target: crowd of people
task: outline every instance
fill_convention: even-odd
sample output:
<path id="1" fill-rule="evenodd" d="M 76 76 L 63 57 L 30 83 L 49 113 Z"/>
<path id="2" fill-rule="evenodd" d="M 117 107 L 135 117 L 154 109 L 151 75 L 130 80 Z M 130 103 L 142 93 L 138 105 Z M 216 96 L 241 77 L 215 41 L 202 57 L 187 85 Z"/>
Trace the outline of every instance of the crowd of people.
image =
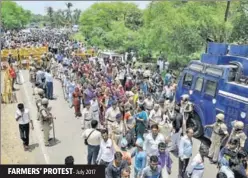
<path id="1" fill-rule="evenodd" d="M 194 129 L 186 127 L 187 120 L 193 115 L 193 105 L 189 100 L 189 94 L 182 95 L 180 103 L 175 103 L 176 78 L 170 70 L 162 78 L 160 65 L 155 71 L 148 67 L 143 70 L 141 66 L 137 67 L 132 61 L 115 58 L 107 58 L 90 57 L 85 60 L 80 59 L 75 53 L 75 49 L 85 48 L 83 44 L 64 39 L 59 47 L 50 46 L 50 51 L 41 56 L 40 64 L 30 55 L 31 66 L 30 71 L 30 81 L 33 85 L 38 114 L 38 119 L 41 123 L 44 134 L 44 141 L 46 146 L 50 146 L 49 139 L 49 134 L 54 117 L 49 110 L 49 100 L 54 99 L 53 88 L 53 80 L 60 80 L 65 99 L 68 103 L 68 107 L 74 108 L 75 118 L 80 120 L 84 142 L 87 147 L 87 165 L 97 164 L 106 166 L 106 178 L 125 178 L 130 177 L 130 172 L 134 171 L 135 178 L 164 178 L 169 177 L 173 169 L 171 154 L 178 156 L 179 167 L 178 178 L 202 178 L 206 169 L 204 158 L 209 158 L 213 164 L 217 164 L 219 169 L 218 177 L 239 178 L 246 177 L 247 162 L 246 162 L 247 154 L 244 149 L 246 138 L 243 121 L 233 121 L 233 131 L 229 134 L 224 121 L 224 114 L 218 114 L 213 125 L 205 126 L 213 129 L 210 148 L 206 144 L 201 144 L 198 154 L 192 158 Z M 25 111 L 22 105 L 18 105 L 16 119 L 19 120 L 21 111 Z M 74 160 L 72 157 L 66 157 L 66 164 L 73 164 Z M 25 144 L 25 149 L 29 149 L 27 142 L 24 138 Z M 54 40 L 50 39 L 50 43 L 54 45 Z"/>

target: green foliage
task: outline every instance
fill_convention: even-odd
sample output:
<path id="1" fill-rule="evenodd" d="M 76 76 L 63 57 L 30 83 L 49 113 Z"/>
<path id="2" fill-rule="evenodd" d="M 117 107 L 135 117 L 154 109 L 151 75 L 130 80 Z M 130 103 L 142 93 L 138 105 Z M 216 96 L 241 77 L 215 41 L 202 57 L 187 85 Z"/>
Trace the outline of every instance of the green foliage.
<path id="1" fill-rule="evenodd" d="M 137 48 L 139 43 L 136 39 L 139 34 L 139 29 L 143 26 L 142 12 L 135 4 L 131 3 L 116 2 L 112 3 L 104 3 L 96 3 L 90 7 L 90 8 L 83 12 L 80 19 L 81 31 L 89 41 L 90 44 L 100 47 L 105 48 L 117 50 L 122 52 L 126 51 L 126 49 L 130 47 Z"/>
<path id="2" fill-rule="evenodd" d="M 31 12 L 23 9 L 22 7 L 18 6 L 15 2 L 9 1 L 2 1 L 1 4 L 1 10 L 2 22 L 3 28 L 7 30 L 12 29 L 19 29 L 23 27 L 30 22 L 31 16 Z"/>
<path id="3" fill-rule="evenodd" d="M 205 49 L 207 39 L 211 39 L 216 42 L 229 42 L 247 40 L 246 33 L 248 30 L 248 22 L 247 17 L 248 3 L 242 2 L 232 2 L 228 12 L 228 20 L 226 23 L 224 20 L 227 2 L 176 2 L 152 1 L 146 9 L 142 11 L 135 5 L 131 3 L 116 2 L 114 3 L 97 3 L 92 6 L 81 14 L 80 22 L 82 34 L 88 39 L 89 44 L 97 46 L 101 48 L 109 48 L 114 50 L 125 51 L 130 48 L 135 49 L 138 53 L 139 57 L 145 58 L 152 52 L 152 58 L 156 58 L 161 51 L 172 63 L 178 65 L 184 65 L 193 59 L 198 59 L 200 55 Z"/>

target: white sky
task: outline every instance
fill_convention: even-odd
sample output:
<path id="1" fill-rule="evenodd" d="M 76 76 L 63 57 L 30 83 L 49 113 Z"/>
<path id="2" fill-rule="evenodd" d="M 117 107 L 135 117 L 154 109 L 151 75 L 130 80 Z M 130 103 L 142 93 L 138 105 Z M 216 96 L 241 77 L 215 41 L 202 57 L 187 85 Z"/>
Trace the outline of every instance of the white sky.
<path id="1" fill-rule="evenodd" d="M 70 2 L 68 1 L 15 1 L 16 3 L 20 5 L 25 9 L 30 10 L 32 13 L 37 14 L 42 14 L 42 15 L 46 14 L 46 8 L 50 6 L 53 7 L 54 10 L 62 9 L 66 9 L 65 3 Z M 100 1 L 71 1 L 71 2 L 73 5 L 72 9 L 79 8 L 77 9 L 83 10 L 87 9 L 89 7 L 93 4 L 97 2 L 102 2 Z M 143 9 L 151 2 L 147 1 L 124 1 L 127 2 L 132 2 L 138 5 L 139 8 Z M 107 2 L 111 2 L 109 1 L 104 1 Z"/>

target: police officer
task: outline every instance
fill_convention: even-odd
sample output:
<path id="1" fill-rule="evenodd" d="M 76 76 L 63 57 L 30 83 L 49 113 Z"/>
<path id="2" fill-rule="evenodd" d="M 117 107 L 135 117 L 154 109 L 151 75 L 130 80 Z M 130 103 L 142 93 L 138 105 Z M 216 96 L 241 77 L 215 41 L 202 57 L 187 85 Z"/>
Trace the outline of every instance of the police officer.
<path id="1" fill-rule="evenodd" d="M 44 90 L 39 88 L 37 90 L 37 94 L 35 98 L 36 102 L 37 112 L 38 110 L 38 115 L 37 119 L 39 122 L 40 118 L 40 112 L 42 104 L 41 105 L 42 101 L 43 97 L 44 99 Z"/>
<path id="2" fill-rule="evenodd" d="M 189 96 L 188 94 L 184 94 L 183 96 L 182 94 L 181 107 L 181 112 L 183 115 L 183 133 L 185 136 L 186 128 L 186 124 L 190 114 L 193 110 L 193 105 L 189 100 Z"/>
<path id="3" fill-rule="evenodd" d="M 36 68 L 32 66 L 30 68 L 29 75 L 29 79 L 32 85 L 33 91 L 33 95 L 35 95 L 34 89 L 36 80 Z"/>
<path id="4" fill-rule="evenodd" d="M 118 107 L 117 106 L 117 102 L 115 101 L 113 101 L 112 106 L 106 111 L 105 118 L 105 125 L 109 132 L 110 134 L 112 130 L 112 126 L 116 120 L 116 116 L 119 114 L 121 114 L 121 113 Z"/>
<path id="5" fill-rule="evenodd" d="M 244 123 L 241 121 L 234 121 L 233 124 L 233 128 L 232 132 L 230 136 L 230 140 L 231 138 L 236 139 L 238 140 L 239 148 L 239 149 L 243 149 L 244 148 L 247 137 L 243 130 L 244 128 Z"/>
<path id="6" fill-rule="evenodd" d="M 40 110 L 41 120 L 43 128 L 44 138 L 45 146 L 50 146 L 49 141 L 49 133 L 52 128 L 51 125 L 53 123 L 52 118 L 53 120 L 53 117 L 50 112 L 48 108 L 48 106 L 49 100 L 45 98 L 43 98 L 41 102 L 42 106 Z"/>
<path id="7" fill-rule="evenodd" d="M 206 125 L 205 128 L 211 128 L 213 129 L 211 137 L 211 142 L 212 142 L 209 150 L 209 154 L 208 156 L 211 160 L 212 163 L 216 163 L 217 161 L 220 149 L 221 146 L 223 141 L 227 138 L 228 134 L 227 127 L 225 123 L 224 122 L 224 114 L 220 113 L 216 115 L 216 122 L 214 124 L 210 125 Z"/>

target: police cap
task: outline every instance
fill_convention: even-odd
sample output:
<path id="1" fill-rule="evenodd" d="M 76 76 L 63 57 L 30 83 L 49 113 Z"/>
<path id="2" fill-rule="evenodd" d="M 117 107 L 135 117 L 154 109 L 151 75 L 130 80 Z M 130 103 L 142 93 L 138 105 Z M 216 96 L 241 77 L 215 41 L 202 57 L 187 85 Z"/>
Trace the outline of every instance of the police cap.
<path id="1" fill-rule="evenodd" d="M 39 95 L 43 95 L 44 94 L 44 90 L 40 88 L 39 88 L 37 92 Z"/>

